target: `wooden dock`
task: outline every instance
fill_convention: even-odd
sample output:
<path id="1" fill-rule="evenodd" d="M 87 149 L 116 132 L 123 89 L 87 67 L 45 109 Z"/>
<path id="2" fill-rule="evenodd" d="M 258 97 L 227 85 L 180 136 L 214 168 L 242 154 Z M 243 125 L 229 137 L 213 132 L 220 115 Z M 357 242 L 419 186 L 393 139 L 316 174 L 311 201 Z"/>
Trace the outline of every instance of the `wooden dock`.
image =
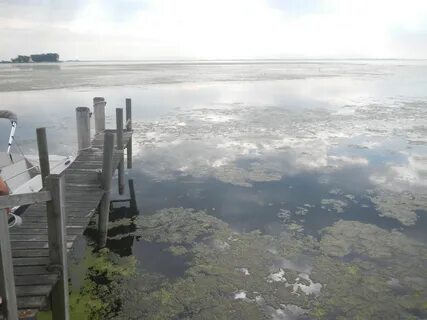
<path id="1" fill-rule="evenodd" d="M 105 130 L 105 111 L 100 107 L 105 107 L 105 101 L 95 97 L 94 102 L 95 125 L 96 133 L 93 139 L 90 138 L 90 124 L 88 108 L 77 108 L 77 122 L 79 146 L 79 154 L 70 166 L 60 175 L 49 175 L 47 148 L 45 131 L 38 132 L 38 139 L 41 170 L 46 182 L 44 191 L 23 196 L 18 200 L 19 195 L 0 197 L 0 208 L 6 208 L 11 202 L 20 200 L 20 204 L 32 203 L 22 216 L 23 225 L 9 229 L 10 246 L 13 265 L 14 283 L 19 318 L 34 314 L 39 310 L 52 308 L 54 319 L 68 319 L 68 279 L 66 254 L 61 254 L 61 245 L 65 252 L 72 248 L 74 242 L 84 231 L 93 215 L 99 211 L 99 222 L 100 246 L 105 245 L 110 203 L 111 183 L 116 167 L 119 172 L 119 191 L 122 195 L 124 188 L 124 149 L 128 149 L 127 159 L 128 169 L 132 164 L 131 143 L 132 143 L 131 104 L 130 99 L 126 99 L 126 126 L 123 128 L 123 109 L 117 108 L 117 128 L 113 130 Z M 7 302 L 3 301 L 3 316 L 10 320 L 14 318 L 14 306 L 13 295 Z M 0 280 L 0 287 L 7 287 L 7 279 Z M 2 295 L 4 300 L 9 294 L 5 291 Z M 8 277 L 3 270 L 3 278 Z M 0 288 L 3 292 L 8 288 Z"/>

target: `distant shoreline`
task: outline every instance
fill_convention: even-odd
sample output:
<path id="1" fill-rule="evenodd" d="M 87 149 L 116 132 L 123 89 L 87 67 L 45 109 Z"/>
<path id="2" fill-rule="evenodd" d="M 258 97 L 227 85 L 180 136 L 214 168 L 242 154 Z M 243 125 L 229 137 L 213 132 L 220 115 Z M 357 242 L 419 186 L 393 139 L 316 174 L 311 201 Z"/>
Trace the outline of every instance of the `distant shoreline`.
<path id="1" fill-rule="evenodd" d="M 4 60 L 0 62 L 4 64 L 13 63 L 22 64 L 31 63 L 43 63 L 45 62 L 50 63 L 54 63 L 59 62 L 59 54 L 57 53 L 42 53 L 40 54 L 23 55 L 19 55 L 15 58 L 11 58 L 8 62 Z"/>

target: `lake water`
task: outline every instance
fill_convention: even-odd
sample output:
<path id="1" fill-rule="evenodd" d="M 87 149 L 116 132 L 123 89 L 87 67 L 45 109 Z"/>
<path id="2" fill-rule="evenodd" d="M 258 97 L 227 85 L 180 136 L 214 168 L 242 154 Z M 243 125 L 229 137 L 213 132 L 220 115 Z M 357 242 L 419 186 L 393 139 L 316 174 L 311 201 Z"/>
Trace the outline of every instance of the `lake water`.
<path id="1" fill-rule="evenodd" d="M 35 127 L 47 126 L 50 153 L 67 155 L 76 153 L 75 106 L 91 106 L 93 96 L 104 96 L 107 101 L 107 123 L 114 128 L 115 107 L 124 107 L 124 99 L 129 97 L 133 100 L 134 166 L 126 175 L 134 180 L 139 213 L 118 207 L 112 214 L 113 222 L 109 235 L 108 251 L 92 251 L 92 267 L 83 272 L 84 285 L 74 285 L 75 293 L 109 304 L 93 311 L 92 318 L 142 319 L 251 319 L 425 319 L 427 315 L 427 61 L 303 61 L 235 61 L 159 63 L 153 62 L 93 62 L 50 64 L 0 65 L 0 108 L 16 111 L 19 120 L 16 139 L 25 154 L 36 154 Z M 96 258 L 116 271 L 104 271 L 94 274 Z M 6 147 L 8 123 L 0 123 L 1 143 Z M 90 244 L 96 235 L 88 230 L 87 239 Z"/>

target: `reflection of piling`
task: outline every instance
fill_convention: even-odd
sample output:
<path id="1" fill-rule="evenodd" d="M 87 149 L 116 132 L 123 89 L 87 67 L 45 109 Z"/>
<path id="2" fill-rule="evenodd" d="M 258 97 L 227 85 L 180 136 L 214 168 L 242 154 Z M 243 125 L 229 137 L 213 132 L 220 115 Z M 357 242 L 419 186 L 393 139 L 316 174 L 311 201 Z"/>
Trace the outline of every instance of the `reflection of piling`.
<path id="1" fill-rule="evenodd" d="M 130 202 L 130 207 L 132 211 L 133 212 L 137 213 L 138 209 L 137 208 L 136 198 L 135 196 L 134 183 L 133 179 L 129 179 L 128 184 L 129 184 Z"/>
<path id="2" fill-rule="evenodd" d="M 108 132 L 104 134 L 103 166 L 102 169 L 102 185 L 104 192 L 101 200 L 99 212 L 99 220 L 98 224 L 99 236 L 99 244 L 101 247 L 105 246 L 106 242 L 108 226 L 109 213 L 110 209 L 111 187 L 113 167 L 113 161 L 114 139 L 114 134 Z"/>
<path id="3" fill-rule="evenodd" d="M 129 194 L 130 198 L 120 199 L 111 200 L 110 202 L 113 204 L 114 203 L 122 203 L 129 202 L 129 208 L 132 216 L 135 216 L 139 214 L 138 210 L 137 205 L 134 187 L 134 183 L 133 179 L 129 179 L 128 184 L 129 190 Z"/>
<path id="4" fill-rule="evenodd" d="M 111 201 L 110 221 L 115 221 L 123 219 L 129 219 L 129 222 L 124 224 L 113 227 L 108 230 L 108 235 L 109 237 L 105 246 L 110 250 L 121 256 L 127 256 L 132 255 L 132 251 L 135 238 L 135 229 L 136 231 L 135 219 L 139 214 L 135 197 L 134 184 L 133 180 L 130 178 L 128 182 L 130 199 L 116 199 Z M 128 202 L 129 206 L 122 205 L 117 207 L 114 206 L 114 203 L 125 203 Z"/>

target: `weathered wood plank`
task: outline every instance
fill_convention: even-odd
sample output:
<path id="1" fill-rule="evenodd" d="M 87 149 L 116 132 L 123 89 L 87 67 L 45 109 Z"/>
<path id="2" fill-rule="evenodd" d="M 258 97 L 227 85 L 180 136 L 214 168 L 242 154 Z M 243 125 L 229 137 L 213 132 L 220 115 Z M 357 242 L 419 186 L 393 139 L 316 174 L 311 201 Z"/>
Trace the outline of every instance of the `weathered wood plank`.
<path id="1" fill-rule="evenodd" d="M 20 228 L 12 233 L 10 234 L 14 236 L 10 239 L 20 240 L 24 239 L 24 236 L 30 237 L 36 235 L 40 235 L 47 236 L 48 232 L 48 230 L 47 226 L 44 228 Z M 70 229 L 67 228 L 67 231 L 68 235 L 73 236 L 79 234 L 79 230 L 84 228 L 80 227 L 79 229 L 74 228 Z"/>
<path id="2" fill-rule="evenodd" d="M 48 270 L 46 266 L 15 266 L 14 269 L 15 273 L 15 277 L 23 275 L 31 275 L 36 276 L 40 275 L 57 274 L 58 276 L 58 273 L 54 272 Z"/>
<path id="3" fill-rule="evenodd" d="M 39 191 L 41 192 L 31 193 L 17 194 L 4 196 L 0 196 L 0 209 L 11 208 L 18 206 L 32 204 L 41 202 L 45 202 L 51 200 L 51 194 L 47 191 Z"/>
<path id="4" fill-rule="evenodd" d="M 35 308 L 38 309 L 42 309 L 46 307 L 47 303 L 47 297 L 45 296 L 32 296 L 30 297 L 20 297 L 18 300 L 18 308 L 21 309 L 31 309 Z"/>
<path id="5" fill-rule="evenodd" d="M 127 131 L 124 135 L 124 139 L 127 140 L 126 146 L 127 152 L 127 167 L 128 169 L 132 168 L 132 134 L 128 132 Z M 130 98 L 128 98 L 124 101 L 126 101 L 126 130 L 131 131 L 132 131 L 132 103 Z"/>
<path id="6" fill-rule="evenodd" d="M 42 184 L 44 188 L 45 186 L 45 179 L 50 173 L 50 166 L 49 159 L 48 146 L 46 132 L 46 128 L 37 128 L 36 130 L 37 140 L 39 159 L 40 168 L 40 172 L 42 180 Z"/>
<path id="7" fill-rule="evenodd" d="M 39 249 L 48 248 L 48 242 L 46 241 L 21 241 L 17 240 L 19 241 L 11 241 L 11 244 L 12 250 L 19 249 L 31 249 L 31 248 L 35 249 Z M 67 242 L 67 248 L 71 248 L 73 243 L 74 242 Z"/>
<path id="8" fill-rule="evenodd" d="M 2 309 L 1 307 L 0 312 L 7 319 L 18 319 L 17 311 L 16 290 L 15 292 L 14 273 L 13 266 L 11 262 L 12 258 L 11 247 L 9 236 L 7 217 L 3 212 L 0 212 L 0 295 L 2 298 Z"/>
<path id="9" fill-rule="evenodd" d="M 73 222 L 74 225 L 67 226 L 67 232 L 69 231 L 71 236 L 72 235 L 78 235 L 80 230 L 85 230 L 86 226 L 90 220 L 89 218 L 83 217 L 83 218 Z M 35 222 L 33 223 L 26 223 L 25 227 L 19 229 L 27 229 L 31 230 L 33 225 L 35 229 L 46 229 L 48 228 L 44 225 L 40 223 Z M 20 231 L 17 232 L 13 234 L 19 234 Z"/>
<path id="10" fill-rule="evenodd" d="M 101 132 L 105 130 L 105 109 L 106 103 L 104 98 L 102 97 L 95 97 L 93 100 L 93 106 L 95 121 L 95 132 L 97 133 Z"/>
<path id="11" fill-rule="evenodd" d="M 12 257 L 14 258 L 33 257 L 48 257 L 49 255 L 48 248 L 44 248 L 46 249 L 16 249 L 12 251 Z"/>
<path id="12" fill-rule="evenodd" d="M 90 148 L 91 144 L 90 131 L 90 109 L 86 107 L 77 107 L 76 109 L 77 131 L 78 149 L 79 153 L 80 151 L 85 149 Z"/>
<path id="13" fill-rule="evenodd" d="M 48 257 L 27 257 L 25 258 L 14 258 L 12 259 L 14 267 L 15 266 L 46 266 L 49 264 L 49 260 Z"/>
<path id="14" fill-rule="evenodd" d="M 30 228 L 33 226 L 37 227 L 35 226 L 38 224 L 46 224 L 47 222 L 47 217 L 34 214 L 35 215 L 27 216 L 23 217 L 23 225 L 19 227 L 22 228 Z M 86 223 L 87 219 L 88 218 L 79 216 L 67 215 L 67 221 L 72 225 L 78 225 L 85 226 L 85 221 Z"/>
<path id="15" fill-rule="evenodd" d="M 10 238 L 12 242 L 15 241 L 21 241 L 23 242 L 28 241 L 32 242 L 33 241 L 48 241 L 48 234 L 47 232 L 43 234 L 11 234 Z M 67 235 L 66 238 L 68 242 L 74 241 L 77 237 L 77 235 Z"/>
<path id="16" fill-rule="evenodd" d="M 105 133 L 104 140 L 104 149 L 102 177 L 102 184 L 104 191 L 101 201 L 100 205 L 98 226 L 99 236 L 99 244 L 101 247 L 105 246 L 107 238 L 108 223 L 110 206 L 111 189 L 112 175 L 113 169 L 112 158 L 114 149 L 114 145 L 113 136 L 111 133 Z"/>
<path id="17" fill-rule="evenodd" d="M 52 303 L 52 318 L 55 319 L 69 320 L 69 301 L 68 278 L 67 249 L 67 239 L 71 236 L 67 236 L 65 225 L 66 227 L 65 185 L 64 177 L 59 175 L 50 175 L 46 180 L 47 189 L 51 192 L 52 200 L 48 205 L 47 216 L 48 216 L 49 254 L 49 265 L 59 269 L 59 280 L 53 288 L 51 297 Z"/>
<path id="18" fill-rule="evenodd" d="M 36 277 L 32 275 L 19 275 L 15 277 L 15 282 L 17 286 L 30 285 L 53 285 L 58 279 L 58 274 L 52 273 L 54 274 L 40 274 Z"/>
<path id="19" fill-rule="evenodd" d="M 17 286 L 16 289 L 17 295 L 18 297 L 33 296 L 48 296 L 52 290 L 52 286 L 50 285 L 26 285 L 22 286 Z"/>
<path id="20" fill-rule="evenodd" d="M 116 135 L 117 147 L 116 145 L 117 150 L 122 151 L 123 151 L 124 145 L 123 138 L 123 109 L 121 108 L 116 108 L 116 126 L 117 130 Z M 124 151 L 120 155 L 118 164 L 117 169 L 118 167 L 118 190 L 120 195 L 124 194 L 125 183 L 124 172 Z"/>

